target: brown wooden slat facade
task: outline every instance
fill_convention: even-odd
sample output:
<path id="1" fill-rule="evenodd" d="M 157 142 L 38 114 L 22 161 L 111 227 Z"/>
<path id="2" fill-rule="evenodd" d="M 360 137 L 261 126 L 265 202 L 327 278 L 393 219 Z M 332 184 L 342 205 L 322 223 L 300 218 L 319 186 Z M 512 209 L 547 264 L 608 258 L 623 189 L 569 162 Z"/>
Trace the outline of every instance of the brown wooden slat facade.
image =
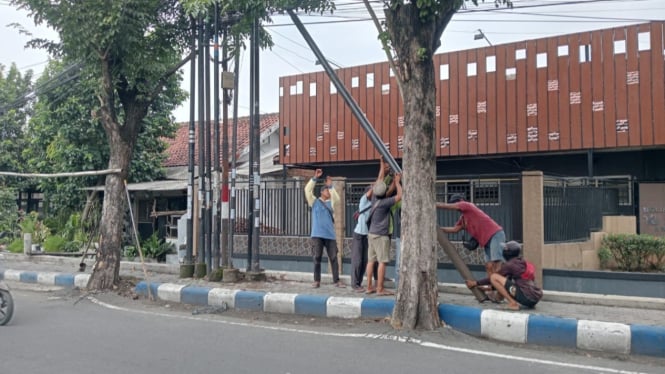
<path id="1" fill-rule="evenodd" d="M 435 147 L 437 156 L 474 156 L 629 147 L 665 146 L 665 82 L 664 21 L 644 24 L 566 35 L 436 55 L 434 61 L 437 94 Z M 332 92 L 330 80 L 323 72 L 280 77 L 281 163 L 300 164 L 375 160 L 380 156 L 339 94 Z M 402 158 L 404 141 L 404 114 L 396 79 L 391 75 L 387 62 L 336 70 L 339 76 L 394 157 Z"/>

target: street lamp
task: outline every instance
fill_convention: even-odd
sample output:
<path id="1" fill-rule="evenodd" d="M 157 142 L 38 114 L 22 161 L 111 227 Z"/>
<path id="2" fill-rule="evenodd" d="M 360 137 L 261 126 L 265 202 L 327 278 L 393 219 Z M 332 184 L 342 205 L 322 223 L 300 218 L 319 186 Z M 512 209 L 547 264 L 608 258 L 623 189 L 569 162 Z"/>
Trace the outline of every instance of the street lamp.
<path id="1" fill-rule="evenodd" d="M 476 35 L 475 33 L 474 36 L 474 40 L 476 40 L 485 39 L 487 43 L 491 46 L 492 46 L 492 44 L 486 36 L 481 29 L 477 29 Z"/>

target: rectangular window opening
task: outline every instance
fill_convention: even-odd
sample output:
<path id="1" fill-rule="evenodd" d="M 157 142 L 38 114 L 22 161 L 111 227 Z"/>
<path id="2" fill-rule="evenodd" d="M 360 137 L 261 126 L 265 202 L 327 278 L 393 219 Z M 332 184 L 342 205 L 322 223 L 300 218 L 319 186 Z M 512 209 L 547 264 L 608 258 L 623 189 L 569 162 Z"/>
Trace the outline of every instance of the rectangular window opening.
<path id="1" fill-rule="evenodd" d="M 467 64 L 467 76 L 476 76 L 477 74 L 477 64 L 474 62 Z"/>
<path id="2" fill-rule="evenodd" d="M 374 87 L 374 73 L 367 73 L 366 78 L 366 87 L 369 88 Z"/>
<path id="3" fill-rule="evenodd" d="M 569 52 L 568 45 L 561 45 L 559 46 L 558 47 L 558 57 L 568 56 L 569 54 Z"/>
<path id="4" fill-rule="evenodd" d="M 515 80 L 516 78 L 516 68 L 512 67 L 514 68 L 507 68 L 506 71 L 506 80 Z"/>
<path id="5" fill-rule="evenodd" d="M 442 64 L 444 65 L 440 65 L 440 80 L 448 80 L 449 78 L 449 65 L 447 64 Z"/>
<path id="6" fill-rule="evenodd" d="M 382 95 L 388 95 L 390 92 L 390 84 L 382 84 L 381 88 L 382 90 Z"/>
<path id="7" fill-rule="evenodd" d="M 309 96 L 311 97 L 316 96 L 316 82 L 311 82 L 309 86 Z"/>
<path id="8" fill-rule="evenodd" d="M 496 56 L 487 56 L 486 59 L 486 72 L 488 73 L 497 71 L 496 70 Z"/>
<path id="9" fill-rule="evenodd" d="M 518 49 L 517 51 L 516 49 L 515 56 L 516 60 L 519 60 L 526 59 L 526 49 Z"/>
<path id="10" fill-rule="evenodd" d="M 591 60 L 591 47 L 590 43 L 585 45 L 580 45 L 579 48 L 579 62 L 581 63 L 590 62 Z"/>
<path id="11" fill-rule="evenodd" d="M 613 44 L 614 44 L 614 54 L 625 54 L 626 52 L 626 41 L 624 40 L 615 40 Z"/>
<path id="12" fill-rule="evenodd" d="M 359 78 L 357 76 L 353 76 L 351 80 L 351 84 L 352 88 L 357 88 L 359 85 Z"/>
<path id="13" fill-rule="evenodd" d="M 335 86 L 331 81 L 330 83 L 330 94 L 337 94 L 337 90 Z"/>
<path id="14" fill-rule="evenodd" d="M 638 51 L 646 51 L 650 50 L 650 32 L 640 32 L 642 33 L 638 33 Z"/>
<path id="15" fill-rule="evenodd" d="M 548 62 L 547 59 L 547 54 L 546 52 L 544 53 L 538 53 L 537 55 L 537 59 L 536 64 L 537 68 L 543 68 L 547 67 Z"/>

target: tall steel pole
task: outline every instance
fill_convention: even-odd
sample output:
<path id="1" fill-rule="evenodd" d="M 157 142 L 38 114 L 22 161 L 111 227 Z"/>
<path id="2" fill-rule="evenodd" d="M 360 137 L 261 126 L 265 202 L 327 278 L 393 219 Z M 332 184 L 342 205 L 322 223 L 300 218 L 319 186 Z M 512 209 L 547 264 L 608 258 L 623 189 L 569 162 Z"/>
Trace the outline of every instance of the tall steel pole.
<path id="1" fill-rule="evenodd" d="M 206 274 L 211 274 L 212 266 L 212 249 L 211 245 L 212 233 L 212 199 L 211 195 L 212 189 L 211 179 L 212 154 L 211 149 L 212 141 L 212 134 L 211 129 L 212 125 L 211 114 L 211 81 L 210 77 L 211 73 L 210 64 L 211 58 L 209 45 L 212 35 L 210 25 L 206 22 L 205 57 L 205 104 L 206 108 L 205 129 L 205 171 L 205 239 L 206 265 Z"/>
<path id="2" fill-rule="evenodd" d="M 222 182 L 221 193 L 222 197 L 221 202 L 221 229 L 222 243 L 227 246 L 227 250 L 223 250 L 221 256 L 221 264 L 223 268 L 228 268 L 230 263 L 229 258 L 228 244 L 229 230 L 229 222 L 228 209 L 229 195 L 228 191 L 229 175 L 229 141 L 228 136 L 229 124 L 228 111 L 229 91 L 225 83 L 222 93 L 222 116 L 223 120 L 222 153 Z M 228 27 L 225 27 L 223 33 L 222 58 L 222 70 L 227 74 L 228 66 L 227 62 L 228 56 L 228 36 L 227 31 Z"/>
<path id="3" fill-rule="evenodd" d="M 260 210 L 261 206 L 260 197 L 260 130 L 259 81 L 259 19 L 255 18 L 253 23 L 252 30 L 251 52 L 252 58 L 250 63 L 251 75 L 250 89 L 253 91 L 252 100 L 250 104 L 252 109 L 251 124 L 251 146 L 253 158 L 250 164 L 251 183 L 253 184 L 253 198 L 254 202 L 253 211 L 253 229 L 252 256 L 251 271 L 256 273 L 260 272 Z"/>
<path id="4" fill-rule="evenodd" d="M 237 210 L 236 209 L 236 179 L 237 173 L 236 166 L 238 115 L 239 93 L 239 63 L 240 59 L 238 34 L 234 38 L 234 49 L 235 53 L 234 58 L 234 68 L 233 113 L 233 123 L 231 153 L 231 183 L 230 190 L 229 213 L 229 239 L 228 247 L 229 257 L 232 258 L 234 251 L 234 239 L 236 219 Z"/>
<path id="5" fill-rule="evenodd" d="M 213 254 L 213 258 L 212 269 L 218 269 L 220 262 L 220 241 L 221 229 L 219 191 L 220 162 L 219 157 L 220 129 L 219 92 L 220 88 L 219 69 L 219 6 L 217 1 L 214 5 L 214 51 L 213 56 L 214 60 L 213 64 L 214 86 L 214 97 L 213 101 L 214 107 L 214 117 L 213 130 L 214 134 L 213 147 L 213 170 L 212 201 L 212 240 L 211 247 Z"/>
<path id="6" fill-rule="evenodd" d="M 194 215 L 193 208 L 194 195 L 193 191 L 195 178 L 195 126 L 196 98 L 196 20 L 191 16 L 191 24 L 192 34 L 190 47 L 191 51 L 190 72 L 190 112 L 188 142 L 188 178 L 187 193 L 187 228 L 186 251 L 185 257 L 183 262 L 187 266 L 193 265 L 193 242 L 194 238 L 193 225 L 193 219 Z M 180 276 L 185 277 L 191 276 L 190 272 L 183 270 Z"/>
<path id="7" fill-rule="evenodd" d="M 198 53 L 199 57 L 198 64 L 198 141 L 199 148 L 198 153 L 198 230 L 197 257 L 197 262 L 195 270 L 195 276 L 202 277 L 205 270 L 205 260 L 204 243 L 205 239 L 204 216 L 204 201 L 205 185 L 204 181 L 205 171 L 205 155 L 204 151 L 205 147 L 205 102 L 204 79 L 204 61 L 205 57 L 204 46 L 205 35 L 204 34 L 204 26 L 203 17 L 198 17 L 198 44 L 199 48 Z"/>

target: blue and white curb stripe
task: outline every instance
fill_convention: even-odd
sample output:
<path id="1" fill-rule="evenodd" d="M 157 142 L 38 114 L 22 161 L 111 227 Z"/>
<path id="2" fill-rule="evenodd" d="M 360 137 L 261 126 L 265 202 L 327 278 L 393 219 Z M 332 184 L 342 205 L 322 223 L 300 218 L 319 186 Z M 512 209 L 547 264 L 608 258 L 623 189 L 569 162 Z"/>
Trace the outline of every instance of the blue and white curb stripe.
<path id="1" fill-rule="evenodd" d="M 49 272 L 43 272 L 25 271 L 6 269 L 8 270 L 0 271 L 0 280 L 3 280 L 44 285 L 55 286 L 59 286 L 71 288 L 86 288 L 89 280 L 90 274 L 73 274 Z"/>
<path id="2" fill-rule="evenodd" d="M 439 315 L 449 326 L 465 333 L 490 339 L 514 343 L 546 345 L 623 354 L 633 354 L 665 357 L 665 327 L 661 326 L 633 325 L 547 316 L 446 304 L 440 304 Z M 187 286 L 164 283 L 150 283 L 151 292 L 160 300 L 198 305 L 219 306 L 225 303 L 230 308 L 274 313 L 306 315 L 349 319 L 358 318 L 382 318 L 390 316 L 395 303 L 393 299 L 368 299 L 364 298 L 249 291 Z M 147 295 L 147 282 L 141 282 L 135 287 L 138 294 Z"/>
<path id="3" fill-rule="evenodd" d="M 546 345 L 623 354 L 632 354 L 665 357 L 665 326 L 614 323 L 511 312 L 448 304 L 441 304 L 438 308 L 439 316 L 450 327 L 471 335 L 515 343 Z M 341 318 L 381 318 L 390 317 L 395 303 L 394 299 L 369 299 L 353 297 L 335 297 L 324 295 L 315 295 L 250 291 L 150 282 L 151 293 L 158 299 L 171 302 L 208 306 L 227 306 L 232 309 Z M 12 270 L 0 271 L 0 280 L 83 289 L 87 286 L 90 275 Z M 144 281 L 137 284 L 135 290 L 138 294 L 147 295 L 148 284 Z"/>

